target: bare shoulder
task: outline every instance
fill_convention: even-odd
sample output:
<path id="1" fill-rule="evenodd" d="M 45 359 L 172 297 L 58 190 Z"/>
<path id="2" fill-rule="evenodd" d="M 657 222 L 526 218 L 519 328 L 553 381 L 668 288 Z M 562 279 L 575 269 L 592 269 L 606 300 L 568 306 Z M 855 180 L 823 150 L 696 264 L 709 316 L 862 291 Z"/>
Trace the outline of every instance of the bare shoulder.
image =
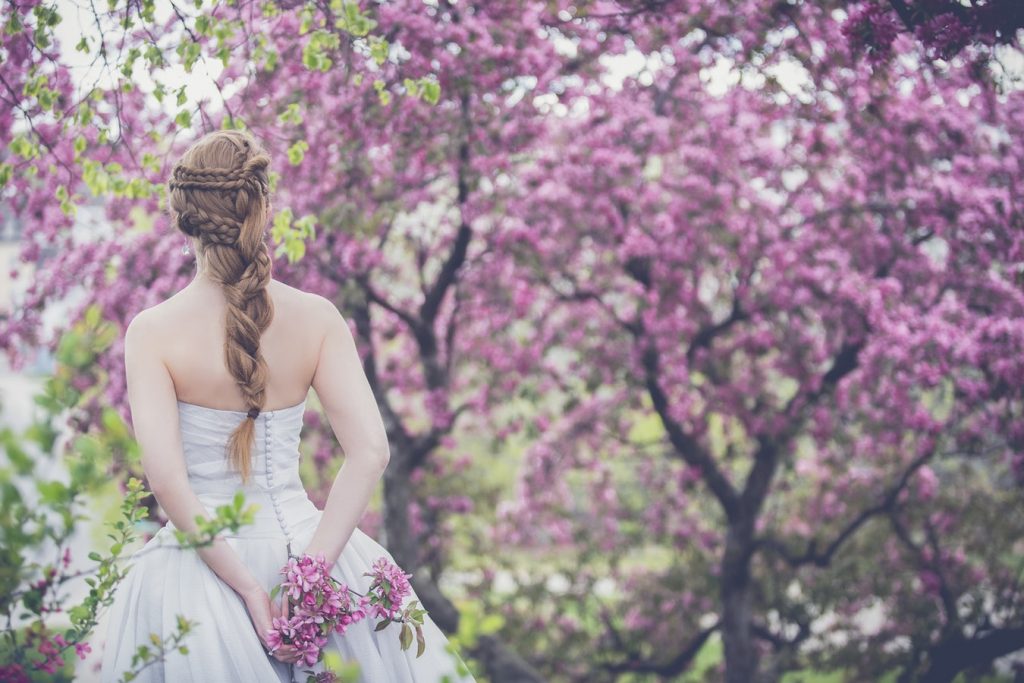
<path id="1" fill-rule="evenodd" d="M 343 320 L 341 312 L 331 300 L 319 294 L 295 289 L 302 299 L 303 312 L 312 318 L 322 331 L 326 331 Z"/>
<path id="2" fill-rule="evenodd" d="M 149 337 L 151 342 L 158 340 L 164 332 L 175 330 L 180 323 L 181 312 L 184 306 L 185 299 L 183 291 L 179 291 L 168 298 L 135 314 L 125 331 L 126 343 L 130 330 L 133 337 Z"/>
<path id="3" fill-rule="evenodd" d="M 282 305 L 275 307 L 275 318 L 282 314 L 281 322 L 293 332 L 299 332 L 305 338 L 314 337 L 320 346 L 326 338 L 332 334 L 336 334 L 341 327 L 347 328 L 347 324 L 337 306 L 329 299 L 319 294 L 298 289 L 273 280 L 275 284 L 275 301 Z"/>
<path id="4" fill-rule="evenodd" d="M 296 313 L 307 319 L 311 319 L 315 323 L 324 323 L 329 321 L 331 315 L 340 315 L 334 304 L 324 296 L 296 288 L 276 280 L 272 280 L 273 295 L 276 303 L 281 303 L 288 311 Z"/>
<path id="5" fill-rule="evenodd" d="M 150 342 L 159 338 L 162 321 L 165 316 L 162 303 L 142 310 L 133 316 L 125 330 L 125 345 L 127 346 L 130 340 Z"/>
<path id="6" fill-rule="evenodd" d="M 126 365 L 135 365 L 141 362 L 146 363 L 153 358 L 163 359 L 162 343 L 167 339 L 164 311 L 158 305 L 138 312 L 131 320 L 125 330 L 123 343 L 124 349 L 124 361 Z"/>

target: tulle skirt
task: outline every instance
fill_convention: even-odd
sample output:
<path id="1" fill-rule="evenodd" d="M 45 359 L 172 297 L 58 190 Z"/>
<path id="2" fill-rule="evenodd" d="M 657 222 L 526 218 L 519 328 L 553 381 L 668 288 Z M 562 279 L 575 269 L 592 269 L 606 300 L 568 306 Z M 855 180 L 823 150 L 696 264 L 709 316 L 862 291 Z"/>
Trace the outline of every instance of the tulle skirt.
<path id="1" fill-rule="evenodd" d="M 284 663 L 265 653 L 242 598 L 207 566 L 195 550 L 178 548 L 171 528 L 164 526 L 139 550 L 128 575 L 117 588 L 110 610 L 100 676 L 102 683 L 116 683 L 130 670 L 139 670 L 133 680 L 145 683 L 305 683 L 308 669 L 325 672 L 323 661 L 313 666 Z M 358 663 L 361 683 L 454 683 L 474 680 L 460 657 L 427 612 L 422 626 L 427 649 L 417 658 L 415 638 L 410 648 L 402 651 L 399 640 L 400 624 L 390 624 L 380 631 L 373 630 L 379 619 L 368 617 L 348 626 L 344 634 L 331 631 L 326 649 L 338 652 L 345 661 Z M 252 533 L 225 537 L 268 591 L 283 579 L 279 572 L 287 559 L 287 547 L 281 535 Z M 387 550 L 357 527 L 331 572 L 334 578 L 364 595 L 372 579 L 363 575 L 381 555 L 395 561 Z M 188 650 L 169 649 L 162 661 L 132 665 L 132 658 L 141 646 L 158 653 L 151 634 L 162 640 L 177 631 L 179 614 L 196 624 L 179 643 Z M 293 526 L 293 551 L 307 547 L 322 513 L 319 509 Z M 414 591 L 408 600 L 419 600 Z"/>

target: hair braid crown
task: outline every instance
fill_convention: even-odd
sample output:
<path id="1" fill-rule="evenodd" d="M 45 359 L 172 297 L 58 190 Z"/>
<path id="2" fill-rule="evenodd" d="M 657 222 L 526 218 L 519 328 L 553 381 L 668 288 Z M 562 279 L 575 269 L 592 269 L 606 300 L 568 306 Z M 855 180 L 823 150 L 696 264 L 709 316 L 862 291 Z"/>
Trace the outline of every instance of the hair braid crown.
<path id="1" fill-rule="evenodd" d="M 174 228 L 198 240 L 198 249 L 209 277 L 222 285 L 226 303 L 226 329 L 224 353 L 227 368 L 239 387 L 249 408 L 247 415 L 227 439 L 227 458 L 247 483 L 251 470 L 251 456 L 255 438 L 255 422 L 265 403 L 268 368 L 260 349 L 260 339 L 273 317 L 273 304 L 266 289 L 272 277 L 272 260 L 266 240 L 266 227 L 271 211 L 268 171 L 270 159 L 267 153 L 247 131 L 219 130 L 206 135 L 192 145 L 174 166 L 167 187 Z"/>

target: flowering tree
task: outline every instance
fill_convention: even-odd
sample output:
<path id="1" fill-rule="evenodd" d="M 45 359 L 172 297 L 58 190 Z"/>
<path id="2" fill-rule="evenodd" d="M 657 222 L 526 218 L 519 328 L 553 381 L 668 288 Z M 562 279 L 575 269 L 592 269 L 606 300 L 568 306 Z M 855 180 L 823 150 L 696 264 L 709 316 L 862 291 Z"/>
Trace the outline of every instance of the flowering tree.
<path id="1" fill-rule="evenodd" d="M 684 20 L 631 25 L 637 43 L 652 47 L 644 70 L 615 89 L 588 82 L 575 91 L 581 113 L 552 128 L 531 175 L 526 173 L 503 246 L 519 253 L 519 277 L 537 285 L 530 315 L 556 321 L 556 345 L 573 353 L 547 359 L 550 375 L 570 401 L 538 424 L 516 503 L 506 508 L 505 540 L 535 549 L 558 543 L 574 572 L 558 613 L 578 611 L 606 619 L 602 669 L 672 676 L 688 669 L 712 633 L 722 636 L 726 680 L 743 682 L 805 664 L 854 667 L 868 680 L 901 669 L 908 680 L 944 680 L 1023 647 L 1018 560 L 999 552 L 1021 542 L 1020 487 L 1007 484 L 1024 463 L 1021 262 L 1024 251 L 1016 187 L 1020 185 L 1021 93 L 1002 95 L 968 55 L 944 68 L 932 65 L 905 34 L 893 42 L 901 59 L 869 69 L 842 50 L 844 23 L 826 8 L 804 3 L 768 32 L 752 29 L 730 46 L 712 24 L 686 30 Z M 700 71 L 724 56 L 733 60 L 736 79 L 720 96 L 709 93 Z M 595 593 L 595 578 L 606 567 L 628 594 L 609 605 Z M 575 619 L 555 653 L 566 653 L 582 623 Z M 864 609 L 882 606 L 873 628 L 860 627 Z M 784 85 L 779 64 L 803 77 Z"/>
<path id="2" fill-rule="evenodd" d="M 531 356 L 494 359 L 490 339 L 505 321 L 491 314 L 495 286 L 488 274 L 488 235 L 500 229 L 500 203 L 519 156 L 538 132 L 544 118 L 530 100 L 575 66 L 543 34 L 544 6 L 493 2 L 469 12 L 457 6 L 425 7 L 418 3 L 394 3 L 361 9 L 354 3 L 261 3 L 188 13 L 177 7 L 165 24 L 155 21 L 152 5 L 118 7 L 95 20 L 124 22 L 117 49 L 134 57 L 117 67 L 130 76 L 135 59 L 158 71 L 174 53 L 187 68 L 204 60 L 221 59 L 225 68 L 217 80 L 223 110 L 213 114 L 206 103 L 180 110 L 173 119 L 151 101 L 169 96 L 165 88 L 142 94 L 127 76 L 107 91 L 96 90 L 69 116 L 72 86 L 66 67 L 32 40 L 47 31 L 55 10 L 36 11 L 6 38 L 22 58 L 5 64 L 12 94 L 34 77 L 45 102 L 20 99 L 3 132 L 14 154 L 6 167 L 7 192 L 26 225 L 25 261 L 48 254 L 23 306 L 4 328 L 2 338 L 17 363 L 19 348 L 39 343 L 43 307 L 83 287 L 106 319 L 123 327 L 138 311 L 169 296 L 191 278 L 191 264 L 177 254 L 181 239 L 164 228 L 161 184 L 187 127 L 247 126 L 262 139 L 276 159 L 274 236 L 278 278 L 335 299 L 353 324 L 388 430 L 393 458 L 385 479 L 384 540 L 402 566 L 415 573 L 412 581 L 438 625 L 455 632 L 459 613 L 435 585 L 446 563 L 445 516 L 469 511 L 472 502 L 457 482 L 469 460 L 447 458 L 457 418 L 470 411 L 486 422 L 488 405 L 501 402 Z M 85 401 L 82 429 L 90 427 L 106 402 L 126 413 L 120 340 L 96 364 L 103 392 Z M 87 193 L 101 199 L 117 233 L 109 239 L 81 244 L 69 231 L 77 206 Z M 520 676 L 537 676 L 497 639 L 483 639 L 481 658 Z M 322 475 L 330 465 L 329 425 L 313 419 L 306 437 L 314 444 Z M 179 91 L 175 102 L 187 105 L 186 92 Z"/>
<path id="3" fill-rule="evenodd" d="M 844 16 L 843 41 L 858 58 L 866 56 L 870 64 L 888 61 L 893 55 L 893 42 L 897 35 L 904 34 L 919 42 L 928 59 L 949 60 L 967 48 L 986 61 L 996 53 L 990 48 L 1000 45 L 1020 45 L 1019 29 L 1024 28 L 1024 8 L 1015 0 L 988 0 L 984 2 L 961 2 L 957 0 L 839 0 L 818 5 L 842 12 Z M 796 11 L 801 2 L 752 2 L 729 6 L 703 0 L 585 0 L 576 4 L 576 13 L 580 16 L 604 20 L 614 30 L 629 30 L 630 26 L 664 20 L 674 24 L 677 19 L 708 30 L 719 37 L 737 37 L 757 31 L 757 27 L 772 24 Z"/>
<path id="4" fill-rule="evenodd" d="M 950 59 L 969 46 L 991 46 L 999 44 L 1019 44 L 1018 31 L 1024 27 L 1024 10 L 1019 3 L 1012 0 L 996 0 L 991 2 L 966 4 L 949 0 L 889 0 L 885 2 L 874 0 L 868 2 L 854 3 L 851 10 L 852 16 L 844 32 L 855 47 L 864 49 L 874 60 L 891 56 L 892 41 L 898 33 L 905 31 L 914 35 L 927 50 L 930 58 Z"/>
<path id="5" fill-rule="evenodd" d="M 43 344 L 41 309 L 79 290 L 117 327 L 186 284 L 193 271 L 161 214 L 166 169 L 197 129 L 247 125 L 275 156 L 275 276 L 334 299 L 351 322 L 393 446 L 384 488 L 384 539 L 436 622 L 451 633 L 465 621 L 438 586 L 452 553 L 448 522 L 498 494 L 481 482 L 493 461 L 459 454 L 458 439 L 493 433 L 482 453 L 516 434 L 530 443 L 515 500 L 505 502 L 500 533 L 470 532 L 487 559 L 476 598 L 507 621 L 501 637 L 482 636 L 471 652 L 495 680 L 673 675 L 688 668 L 713 635 L 722 635 L 729 681 L 810 664 L 859 667 L 864 678 L 897 668 L 921 678 L 980 664 L 1019 646 L 1018 574 L 996 550 L 1020 539 L 1021 521 L 999 511 L 1019 504 L 1019 487 L 1002 484 L 984 503 L 977 498 L 1021 469 L 1021 217 L 1013 193 L 1019 169 L 1020 96 L 1001 96 L 972 48 L 947 65 L 932 64 L 910 34 L 897 32 L 887 44 L 899 59 L 858 61 L 857 10 L 834 12 L 845 3 L 385 3 L 264 3 L 176 9 L 160 22 L 151 3 L 131 3 L 94 17 L 117 42 L 83 47 L 125 78 L 79 96 L 51 43 L 55 7 L 19 2 L 3 33 L 1 137 L 10 153 L 0 164 L 3 195 L 26 225 L 24 260 L 42 260 L 25 304 L 0 331 L 16 363 L 24 345 Z M 102 427 L 106 404 L 126 415 L 120 341 L 72 377 L 80 429 Z M 159 84 L 162 66 L 221 60 L 219 110 Z M 115 233 L 98 241 L 83 241 L 68 228 L 85 196 L 100 200 Z M 333 439 L 314 413 L 305 434 L 325 489 Z M 609 81 L 605 57 L 642 53 L 647 66 L 618 86 Z M 723 65 L 738 79 L 722 93 L 709 91 L 702 70 Z M 495 572 L 506 566 L 527 607 L 495 590 Z M 130 80 L 134 62 L 153 70 L 157 86 L 144 94 Z M 816 639 L 815 618 L 825 613 L 846 645 Z M 858 627 L 856 616 L 876 604 L 888 605 L 875 631 Z M 175 101 L 173 116 L 153 104 Z"/>

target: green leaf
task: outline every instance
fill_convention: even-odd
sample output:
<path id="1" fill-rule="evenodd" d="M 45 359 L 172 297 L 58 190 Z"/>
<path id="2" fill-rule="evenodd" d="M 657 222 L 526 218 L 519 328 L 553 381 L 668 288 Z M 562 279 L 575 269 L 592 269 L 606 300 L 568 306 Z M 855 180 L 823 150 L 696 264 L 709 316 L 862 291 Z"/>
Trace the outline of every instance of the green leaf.
<path id="1" fill-rule="evenodd" d="M 301 163 L 304 158 L 305 151 L 309 148 L 308 142 L 303 139 L 301 139 L 292 144 L 287 151 L 289 162 L 293 165 L 297 165 Z"/>
<path id="2" fill-rule="evenodd" d="M 377 36 L 371 36 L 369 39 L 371 56 L 378 65 L 382 65 L 387 59 L 389 54 L 389 45 L 387 41 L 381 37 Z"/>
<path id="3" fill-rule="evenodd" d="M 26 159 L 31 159 L 37 156 L 37 146 L 22 135 L 18 134 L 12 139 L 8 146 L 12 153 Z"/>
<path id="4" fill-rule="evenodd" d="M 413 634 L 411 629 L 408 624 L 403 624 L 400 634 L 400 640 L 401 648 L 404 650 L 408 649 L 411 645 Z"/>
<path id="5" fill-rule="evenodd" d="M 424 100 L 432 104 L 436 104 L 439 100 L 440 96 L 440 86 L 439 82 L 429 80 L 421 81 Z"/>
<path id="6" fill-rule="evenodd" d="M 505 621 L 503 617 L 499 614 L 489 614 L 481 620 L 479 631 L 482 634 L 487 635 L 495 633 L 504 625 Z"/>
<path id="7" fill-rule="evenodd" d="M 417 624 L 415 627 L 417 644 L 417 657 L 421 656 L 425 650 L 425 640 L 421 625 Z"/>
<path id="8" fill-rule="evenodd" d="M 89 615 L 89 609 L 85 605 L 81 604 L 72 608 L 68 611 L 69 617 L 73 620 L 81 620 L 87 618 Z"/>
<path id="9" fill-rule="evenodd" d="M 298 125 L 304 120 L 298 103 L 290 103 L 282 113 L 278 117 L 278 121 L 283 124 L 286 123 Z"/>
<path id="10" fill-rule="evenodd" d="M 69 489 L 60 481 L 52 480 L 54 481 L 37 481 L 37 488 L 41 495 L 43 503 L 50 505 L 57 505 L 69 499 Z"/>
<path id="11" fill-rule="evenodd" d="M 391 94 L 387 91 L 385 82 L 380 79 L 375 79 L 373 85 L 375 90 L 377 91 L 379 100 L 382 106 L 387 106 L 391 98 Z"/>

